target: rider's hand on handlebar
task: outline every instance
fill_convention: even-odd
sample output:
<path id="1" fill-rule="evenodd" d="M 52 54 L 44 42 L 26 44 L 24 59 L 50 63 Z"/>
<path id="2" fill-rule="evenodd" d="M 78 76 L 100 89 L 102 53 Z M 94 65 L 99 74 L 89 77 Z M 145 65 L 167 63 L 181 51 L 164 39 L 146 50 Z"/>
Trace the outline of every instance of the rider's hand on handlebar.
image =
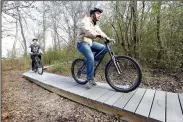
<path id="1" fill-rule="evenodd" d="M 38 52 L 40 53 L 29 53 L 32 55 L 42 55 L 42 53 Z"/>
<path id="2" fill-rule="evenodd" d="M 100 35 L 96 35 L 96 39 L 102 39 L 104 38 Z"/>
<path id="3" fill-rule="evenodd" d="M 106 43 L 116 43 L 114 39 L 112 39 L 106 38 L 105 44 Z"/>
<path id="4" fill-rule="evenodd" d="M 111 39 L 107 37 L 107 38 L 100 35 L 97 35 L 96 38 L 100 38 L 100 39 L 104 40 L 105 43 L 111 43 L 109 42 L 116 43 L 114 39 Z"/>
<path id="5" fill-rule="evenodd" d="M 96 35 L 96 38 L 102 38 L 102 36 L 100 35 Z"/>
<path id="6" fill-rule="evenodd" d="M 106 38 L 101 35 L 96 35 L 96 39 L 97 38 L 104 40 L 104 42 L 106 42 Z"/>

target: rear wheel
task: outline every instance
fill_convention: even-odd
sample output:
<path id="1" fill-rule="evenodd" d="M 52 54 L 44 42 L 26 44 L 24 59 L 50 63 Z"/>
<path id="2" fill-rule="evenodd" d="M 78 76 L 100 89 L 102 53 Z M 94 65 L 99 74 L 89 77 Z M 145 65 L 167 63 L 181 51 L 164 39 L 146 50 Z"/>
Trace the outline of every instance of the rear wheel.
<path id="1" fill-rule="evenodd" d="M 140 85 L 142 78 L 142 73 L 140 68 L 138 64 L 133 58 L 126 56 L 118 56 L 114 59 L 116 60 L 115 62 L 111 59 L 108 63 L 105 70 L 105 76 L 107 81 L 111 87 L 117 91 L 122 92 L 129 92 L 134 90 Z M 120 69 L 120 74 L 118 71 L 116 67 L 117 64 L 119 71 Z"/>
<path id="2" fill-rule="evenodd" d="M 71 70 L 72 76 L 75 80 L 77 83 L 82 84 L 86 84 L 87 83 L 86 78 L 86 70 L 87 72 L 86 67 L 86 61 L 83 59 L 77 59 L 72 63 Z"/>

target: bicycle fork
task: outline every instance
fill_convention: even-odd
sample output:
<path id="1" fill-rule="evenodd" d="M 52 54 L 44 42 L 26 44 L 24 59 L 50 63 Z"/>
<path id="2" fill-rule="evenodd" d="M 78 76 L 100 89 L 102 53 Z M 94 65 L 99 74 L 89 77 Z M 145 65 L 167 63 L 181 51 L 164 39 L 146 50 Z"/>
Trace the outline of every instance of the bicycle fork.
<path id="1" fill-rule="evenodd" d="M 121 74 L 122 72 L 122 71 L 118 62 L 114 56 L 113 55 L 112 59 L 117 71 L 118 71 L 118 74 Z"/>
<path id="2" fill-rule="evenodd" d="M 120 74 L 122 73 L 122 71 L 119 64 L 114 55 L 112 51 L 110 52 L 109 53 L 114 64 L 119 75 Z"/>

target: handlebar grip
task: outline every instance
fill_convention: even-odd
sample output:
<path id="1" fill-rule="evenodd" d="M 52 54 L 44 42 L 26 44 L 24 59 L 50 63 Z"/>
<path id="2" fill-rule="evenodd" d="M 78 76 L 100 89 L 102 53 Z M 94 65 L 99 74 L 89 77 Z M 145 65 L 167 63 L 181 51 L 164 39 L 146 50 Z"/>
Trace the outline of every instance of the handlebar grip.
<path id="1" fill-rule="evenodd" d="M 106 42 L 105 40 L 105 44 L 110 43 L 110 40 L 106 38 L 105 37 Z"/>
<path id="2" fill-rule="evenodd" d="M 41 53 L 34 53 L 31 55 L 41 55 Z"/>
<path id="3" fill-rule="evenodd" d="M 108 43 L 112 43 L 110 42 L 115 43 L 116 43 L 115 40 L 111 39 L 104 38 L 106 39 L 106 43 L 105 41 L 106 45 Z"/>
<path id="4" fill-rule="evenodd" d="M 96 37 L 101 38 L 103 37 L 100 35 L 96 35 Z"/>

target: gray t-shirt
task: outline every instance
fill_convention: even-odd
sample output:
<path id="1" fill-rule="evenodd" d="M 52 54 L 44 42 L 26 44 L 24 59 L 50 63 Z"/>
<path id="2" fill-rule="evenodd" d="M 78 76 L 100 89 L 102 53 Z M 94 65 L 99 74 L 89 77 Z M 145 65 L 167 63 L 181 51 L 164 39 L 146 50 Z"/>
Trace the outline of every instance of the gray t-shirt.
<path id="1" fill-rule="evenodd" d="M 31 48 L 31 52 L 35 53 L 39 53 L 40 46 L 38 45 L 36 45 L 32 44 L 28 47 Z"/>

